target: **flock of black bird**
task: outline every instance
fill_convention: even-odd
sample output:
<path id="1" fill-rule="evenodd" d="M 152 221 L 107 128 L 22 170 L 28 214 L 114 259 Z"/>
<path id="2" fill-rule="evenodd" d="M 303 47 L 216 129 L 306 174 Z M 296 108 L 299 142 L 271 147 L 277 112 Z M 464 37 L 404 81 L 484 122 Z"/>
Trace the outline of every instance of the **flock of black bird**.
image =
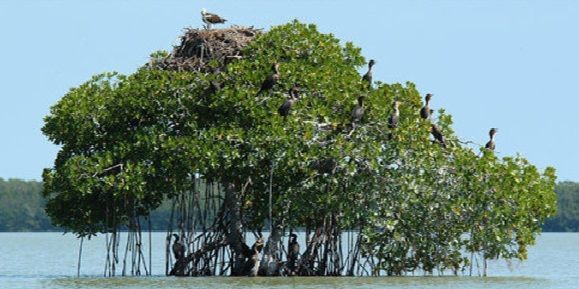
<path id="1" fill-rule="evenodd" d="M 278 113 L 286 120 L 290 113 L 293 106 L 299 99 L 299 94 L 300 90 L 299 85 L 295 84 L 288 92 L 288 97 L 282 105 L 278 109 Z M 257 95 L 267 92 L 271 94 L 275 85 L 280 80 L 279 63 L 273 63 L 271 72 L 263 81 Z M 365 96 L 358 96 L 358 103 L 351 112 L 351 121 L 353 130 L 362 119 L 365 111 L 364 104 Z M 201 14 L 202 21 L 206 24 L 206 29 L 211 29 L 211 25 L 216 24 L 224 24 L 227 20 L 216 14 L 207 12 L 203 7 Z M 399 108 L 400 102 L 396 100 L 392 104 L 392 113 L 388 119 L 388 126 L 391 130 L 397 128 L 399 119 Z M 431 124 L 430 132 L 433 137 L 435 142 L 438 142 L 442 147 L 447 148 L 447 142 L 441 130 L 435 123 Z M 425 97 L 425 105 L 421 108 L 420 113 L 421 118 L 429 121 L 433 111 L 429 106 L 433 94 L 428 93 Z M 368 71 L 362 77 L 362 82 L 367 88 L 371 89 L 373 80 L 372 68 L 377 62 L 372 59 L 368 63 Z M 485 148 L 491 150 L 495 149 L 494 135 L 499 131 L 495 128 L 491 128 L 489 132 L 490 140 L 486 143 Z"/>
<path id="2" fill-rule="evenodd" d="M 285 121 L 289 115 L 293 106 L 299 99 L 299 95 L 300 89 L 299 85 L 295 84 L 288 90 L 288 97 L 282 105 L 278 109 L 279 115 L 283 117 Z M 271 73 L 264 79 L 256 96 L 266 92 L 271 94 L 275 85 L 280 80 L 279 63 L 273 63 Z M 356 125 L 361 122 L 365 112 L 364 101 L 366 96 L 360 95 L 357 100 L 357 104 L 353 109 L 351 113 L 351 120 L 352 128 L 355 129 Z M 388 128 L 393 129 L 398 127 L 400 112 L 399 107 L 401 102 L 396 100 L 392 104 L 392 112 L 388 119 Z M 425 103 L 419 113 L 421 117 L 429 122 L 434 111 L 430 107 L 430 102 L 433 95 L 429 92 L 425 97 Z M 436 124 L 432 123 L 430 128 L 430 132 L 436 142 L 446 149 L 447 142 L 441 130 Z M 372 69 L 376 62 L 373 58 L 368 64 L 368 71 L 362 77 L 362 82 L 365 87 L 372 88 Z M 485 148 L 491 150 L 495 150 L 494 136 L 499 129 L 492 127 L 489 133 L 491 139 L 486 143 Z"/>
<path id="3" fill-rule="evenodd" d="M 300 99 L 300 88 L 298 84 L 294 84 L 288 91 L 288 97 L 278 109 L 279 115 L 283 117 L 285 121 L 289 115 L 293 106 Z M 274 63 L 271 68 L 271 73 L 264 79 L 256 96 L 266 93 L 272 94 L 274 87 L 280 78 L 279 63 Z M 299 255 L 300 248 L 298 243 L 296 234 L 291 234 L 290 238 L 288 256 L 288 267 L 290 275 L 296 274 L 295 270 L 297 266 L 297 259 Z M 365 97 L 362 95 L 357 98 L 357 104 L 353 109 L 351 113 L 351 119 L 352 129 L 355 129 L 356 124 L 360 123 L 364 115 L 365 110 L 364 103 Z M 395 99 L 392 104 L 392 112 L 387 121 L 388 128 L 395 129 L 398 127 L 400 112 L 399 107 L 401 102 Z M 202 21 L 206 24 L 206 28 L 210 29 L 212 24 L 220 24 L 225 22 L 225 19 L 215 14 L 206 12 L 203 8 L 202 15 Z M 173 234 L 175 240 L 172 247 L 175 259 L 179 260 L 185 257 L 185 246 L 177 234 Z M 446 149 L 447 142 L 440 128 L 435 124 L 431 122 L 430 132 L 436 142 Z M 434 110 L 429 107 L 433 94 L 428 93 L 425 97 L 425 103 L 419 113 L 421 118 L 430 121 Z M 372 89 L 372 68 L 377 62 L 373 59 L 368 62 L 368 70 L 362 77 L 362 82 L 367 89 Z M 485 148 L 494 152 L 495 146 L 494 137 L 498 130 L 497 128 L 491 128 L 489 132 L 489 141 L 485 144 Z"/>

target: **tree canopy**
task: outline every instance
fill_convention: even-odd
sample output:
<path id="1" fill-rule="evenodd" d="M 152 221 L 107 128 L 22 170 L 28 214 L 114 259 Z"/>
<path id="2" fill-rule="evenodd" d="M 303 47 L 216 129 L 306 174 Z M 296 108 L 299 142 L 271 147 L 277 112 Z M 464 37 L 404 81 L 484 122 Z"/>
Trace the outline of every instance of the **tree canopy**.
<path id="1" fill-rule="evenodd" d="M 372 257 L 375 270 L 395 274 L 420 269 L 430 273 L 436 268 L 460 269 L 469 264 L 464 251 L 481 253 L 486 258 L 526 258 L 526 248 L 534 242 L 544 220 L 555 213 L 554 168 L 541 172 L 521 156 L 498 158 L 492 150 L 471 148 L 452 131 L 452 117 L 440 108 L 431 121 L 421 118 L 422 97 L 413 83 L 388 84 L 377 81 L 369 87 L 362 82 L 359 70 L 366 62 L 359 49 L 351 43 L 342 43 L 332 35 L 319 33 L 315 26 L 294 21 L 257 35 L 231 60 L 206 58 L 200 70 L 173 70 L 147 65 L 130 75 L 104 73 L 71 90 L 50 110 L 42 130 L 51 141 L 61 146 L 53 167 L 44 170 L 44 195 L 48 198 L 47 211 L 54 223 L 82 236 L 110 231 L 152 211 L 166 198 L 176 198 L 180 193 L 191 190 L 199 179 L 209 186 L 220 185 L 226 203 L 233 198 L 237 205 L 224 205 L 221 210 L 238 216 L 240 230 L 261 230 L 272 213 L 272 223 L 282 228 L 322 228 L 329 235 L 328 225 L 334 230 L 360 230 L 360 257 Z M 287 119 L 278 115 L 278 108 L 288 99 L 286 92 L 295 84 L 300 86 L 300 95 Z M 279 63 L 280 78 L 271 93 L 258 93 L 261 83 L 270 74 L 273 63 Z M 365 110 L 360 122 L 352 125 L 351 114 L 359 96 L 365 96 Z M 430 139 L 432 123 L 438 127 L 446 139 L 446 148 Z M 394 101 L 399 101 L 400 114 L 397 128 L 388 127 Z M 150 62 L 172 56 L 158 51 Z M 231 235 L 231 226 L 219 227 Z M 228 237 L 228 244 L 233 247 L 234 238 Z M 271 212 L 268 197 L 272 192 Z"/>

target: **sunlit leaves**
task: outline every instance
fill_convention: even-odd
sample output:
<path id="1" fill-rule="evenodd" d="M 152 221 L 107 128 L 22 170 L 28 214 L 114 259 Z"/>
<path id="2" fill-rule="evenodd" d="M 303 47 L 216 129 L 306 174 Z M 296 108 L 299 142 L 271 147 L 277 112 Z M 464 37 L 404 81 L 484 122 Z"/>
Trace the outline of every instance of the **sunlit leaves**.
<path id="1" fill-rule="evenodd" d="M 106 231 L 124 222 L 133 214 L 145 214 L 159 205 L 161 201 L 191 187 L 192 175 L 199 175 L 214 183 L 249 184 L 243 196 L 243 218 L 247 229 L 262 228 L 268 215 L 268 195 L 270 184 L 273 192 L 273 215 L 291 227 L 320 226 L 329 215 L 337 218 L 341 230 L 360 229 L 363 233 L 363 254 L 378 257 L 380 264 L 390 275 L 417 269 L 429 271 L 439 267 L 455 270 L 469 262 L 462 254 L 466 251 L 484 252 L 485 257 L 526 258 L 526 246 L 532 244 L 543 220 L 555 212 L 554 173 L 550 167 L 543 174 L 521 156 L 501 159 L 485 148 L 479 153 L 463 145 L 452 131 L 452 117 L 441 108 L 433 120 L 441 129 L 450 146 L 444 148 L 430 140 L 430 123 L 418 115 L 423 100 L 413 83 L 397 84 L 376 83 L 370 92 L 362 85 L 359 71 L 365 63 L 360 50 L 351 43 L 343 44 L 331 35 L 319 33 L 314 26 L 293 21 L 259 36 L 245 48 L 242 59 L 231 62 L 223 70 L 213 73 L 159 71 L 143 68 L 131 75 L 101 74 L 66 94 L 51 110 L 42 130 L 50 140 L 62 146 L 54 166 L 44 172 L 45 194 L 49 199 L 47 211 L 55 222 L 81 235 Z M 285 121 L 276 110 L 287 97 L 286 91 L 295 84 L 301 86 L 302 94 Z M 279 63 L 281 77 L 271 93 L 256 95 L 273 63 Z M 365 95 L 365 113 L 360 123 L 352 130 L 350 116 L 359 95 Z M 388 122 L 394 100 L 400 101 L 400 120 L 397 128 L 389 129 Z"/>

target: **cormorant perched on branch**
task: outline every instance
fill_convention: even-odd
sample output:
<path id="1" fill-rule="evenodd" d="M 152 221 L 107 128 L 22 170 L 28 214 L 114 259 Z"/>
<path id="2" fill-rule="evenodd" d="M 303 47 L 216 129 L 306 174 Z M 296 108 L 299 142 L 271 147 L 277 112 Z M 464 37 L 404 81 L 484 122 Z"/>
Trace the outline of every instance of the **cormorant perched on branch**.
<path id="1" fill-rule="evenodd" d="M 172 246 L 173 253 L 176 260 L 179 260 L 184 257 L 185 253 L 185 248 L 184 244 L 179 241 L 179 237 L 177 234 L 173 234 L 173 235 L 175 238 L 175 240 Z"/>
<path id="2" fill-rule="evenodd" d="M 363 105 L 363 102 L 365 98 L 364 96 L 359 96 L 357 100 L 358 100 L 358 103 L 352 111 L 351 116 L 352 126 L 353 124 L 354 127 L 355 123 L 360 122 L 364 114 L 365 109 Z"/>
<path id="3" fill-rule="evenodd" d="M 425 97 L 425 105 L 421 108 L 420 112 L 420 116 L 424 119 L 429 119 L 431 115 L 431 110 L 429 107 L 429 103 L 431 99 L 432 95 L 433 94 L 428 93 Z"/>
<path id="4" fill-rule="evenodd" d="M 390 129 L 394 129 L 397 128 L 398 125 L 400 112 L 399 111 L 399 106 L 400 102 L 398 101 L 394 101 L 392 105 L 393 111 L 392 113 L 388 119 L 388 126 Z"/>
<path id="5" fill-rule="evenodd" d="M 447 146 L 445 139 L 439 127 L 435 124 L 431 124 L 431 133 L 433 136 L 436 142 L 440 143 L 442 146 L 442 147 L 446 148 Z"/>
<path id="6" fill-rule="evenodd" d="M 257 94 L 258 95 L 265 91 L 271 91 L 279 79 L 280 78 L 279 69 L 279 63 L 274 63 L 272 66 L 272 73 L 266 77 L 266 78 L 261 85 L 261 87 Z"/>
<path id="7" fill-rule="evenodd" d="M 372 85 L 372 68 L 376 63 L 376 61 L 372 59 L 371 59 L 368 64 L 368 71 L 363 75 L 362 80 L 368 83 L 368 85 L 371 89 Z"/>
<path id="8" fill-rule="evenodd" d="M 278 108 L 278 112 L 284 119 L 285 120 L 289 114 L 293 105 L 298 99 L 298 98 L 294 93 L 294 85 L 288 92 L 288 97 L 286 101 Z"/>
<path id="9" fill-rule="evenodd" d="M 498 129 L 496 128 L 491 128 L 489 132 L 490 140 L 486 143 L 485 148 L 490 150 L 492 151 L 496 150 L 495 149 L 494 135 L 498 132 Z"/>
<path id="10" fill-rule="evenodd" d="M 300 86 L 296 83 L 294 83 L 294 84 L 290 90 L 291 92 L 291 96 L 292 94 L 294 98 L 299 99 L 300 97 L 301 90 Z"/>
<path id="11" fill-rule="evenodd" d="M 207 12 L 205 8 L 203 8 L 201 12 L 202 20 L 206 25 L 206 29 L 211 29 L 211 25 L 214 24 L 221 24 L 226 22 L 227 20 L 223 18 L 216 14 Z"/>
<path id="12" fill-rule="evenodd" d="M 296 270 L 298 266 L 298 260 L 300 252 L 300 246 L 298 242 L 297 241 L 297 236 L 294 232 L 290 236 L 290 240 L 288 254 L 288 265 L 287 265 L 289 272 L 288 272 L 290 276 L 296 275 Z"/>

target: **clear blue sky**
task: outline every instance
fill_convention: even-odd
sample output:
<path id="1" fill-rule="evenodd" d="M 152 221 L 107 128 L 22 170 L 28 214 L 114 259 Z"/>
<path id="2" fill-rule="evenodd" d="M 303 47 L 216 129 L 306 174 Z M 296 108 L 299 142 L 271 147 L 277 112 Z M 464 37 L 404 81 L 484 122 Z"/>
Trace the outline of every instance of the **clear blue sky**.
<path id="1" fill-rule="evenodd" d="M 71 88 L 80 84 L 96 73 L 111 71 L 130 73 L 145 62 L 150 52 L 161 49 L 170 50 L 184 27 L 201 27 L 200 10 L 204 7 L 229 19 L 228 24 L 249 25 L 266 28 L 295 19 L 317 24 L 320 30 L 350 41 L 363 48 L 363 55 L 378 60 L 374 78 L 386 82 L 414 81 L 422 93 L 434 92 L 432 107 L 445 107 L 454 117 L 456 131 L 464 139 L 485 143 L 489 127 L 498 127 L 497 151 L 502 156 L 520 153 L 542 168 L 549 165 L 556 167 L 560 180 L 579 180 L 578 126 L 579 38 L 579 1 L 321 1 L 142 1 L 50 0 L 42 1 L 20 0 L 0 0 L 0 178 L 40 179 L 42 168 L 51 166 L 58 148 L 49 142 L 40 132 L 44 116 L 48 114 L 49 108 Z"/>

